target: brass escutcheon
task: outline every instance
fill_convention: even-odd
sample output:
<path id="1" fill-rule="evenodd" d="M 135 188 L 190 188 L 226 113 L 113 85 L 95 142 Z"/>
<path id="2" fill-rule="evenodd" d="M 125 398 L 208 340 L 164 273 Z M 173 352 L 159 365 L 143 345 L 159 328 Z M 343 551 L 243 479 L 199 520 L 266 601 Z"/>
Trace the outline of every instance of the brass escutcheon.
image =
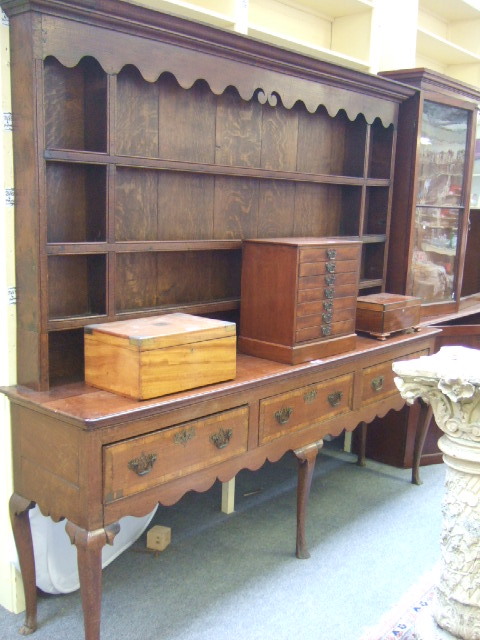
<path id="1" fill-rule="evenodd" d="M 327 262 L 325 266 L 326 266 L 326 271 L 329 273 L 334 273 L 336 269 L 336 264 L 333 262 Z"/>
<path id="2" fill-rule="evenodd" d="M 371 380 L 371 386 L 374 391 L 378 391 L 382 389 L 384 382 L 384 376 L 380 376 Z"/>
<path id="3" fill-rule="evenodd" d="M 321 329 L 322 335 L 323 336 L 327 336 L 331 334 L 332 330 L 330 325 L 322 325 Z"/>
<path id="4" fill-rule="evenodd" d="M 332 407 L 338 405 L 341 401 L 343 397 L 343 392 L 341 391 L 337 391 L 328 395 L 328 401 Z"/>
<path id="5" fill-rule="evenodd" d="M 293 412 L 293 408 L 289 407 L 284 407 L 274 413 L 276 421 L 281 425 L 286 424 L 290 418 Z"/>
<path id="6" fill-rule="evenodd" d="M 152 470 L 153 466 L 157 459 L 157 453 L 148 453 L 142 452 L 141 456 L 133 459 L 128 462 L 128 468 L 133 471 L 139 476 L 143 476 L 147 474 Z"/>
<path id="7" fill-rule="evenodd" d="M 329 274 L 325 276 L 325 282 L 327 285 L 331 285 L 335 283 L 336 277 L 336 275 L 334 274 Z"/>
<path id="8" fill-rule="evenodd" d="M 332 313 L 327 313 L 327 312 L 322 314 L 322 321 L 327 324 L 331 323 L 332 319 Z"/>
<path id="9" fill-rule="evenodd" d="M 329 312 L 333 311 L 334 306 L 333 302 L 329 301 L 324 301 L 323 303 L 323 307 L 325 310 L 325 311 Z"/>
<path id="10" fill-rule="evenodd" d="M 335 259 L 337 255 L 337 250 L 335 249 L 327 249 L 326 251 L 327 259 L 332 260 L 330 259 Z"/>
<path id="11" fill-rule="evenodd" d="M 305 403 L 311 403 L 316 399 L 317 395 L 317 389 L 314 388 L 306 392 L 305 393 L 303 397 Z"/>
<path id="12" fill-rule="evenodd" d="M 233 430 L 230 428 L 227 429 L 221 428 L 218 432 L 214 433 L 210 436 L 210 441 L 219 449 L 225 448 L 229 443 L 233 434 Z"/>
<path id="13" fill-rule="evenodd" d="M 329 287 L 324 290 L 325 297 L 330 299 L 334 297 L 335 291 L 334 287 Z"/>
<path id="14" fill-rule="evenodd" d="M 184 446 L 186 445 L 188 441 L 195 437 L 196 433 L 195 427 L 191 427 L 182 429 L 179 433 L 174 434 L 173 439 L 175 444 L 180 444 Z"/>

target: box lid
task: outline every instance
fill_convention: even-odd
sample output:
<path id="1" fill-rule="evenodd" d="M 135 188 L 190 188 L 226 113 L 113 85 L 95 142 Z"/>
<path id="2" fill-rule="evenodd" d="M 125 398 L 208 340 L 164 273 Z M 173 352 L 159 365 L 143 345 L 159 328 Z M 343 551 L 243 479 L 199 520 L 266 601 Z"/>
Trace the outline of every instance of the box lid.
<path id="1" fill-rule="evenodd" d="M 181 313 L 174 313 L 158 316 L 143 317 L 135 319 L 108 323 L 87 325 L 84 332 L 91 335 L 104 342 L 143 351 L 193 343 L 236 335 L 235 323 Z"/>
<path id="2" fill-rule="evenodd" d="M 381 293 L 377 294 L 372 294 L 364 296 L 359 296 L 357 299 L 357 309 L 362 309 L 381 310 L 385 311 L 400 308 L 411 306 L 420 305 L 421 299 L 416 297 L 397 294 L 385 293 Z"/>

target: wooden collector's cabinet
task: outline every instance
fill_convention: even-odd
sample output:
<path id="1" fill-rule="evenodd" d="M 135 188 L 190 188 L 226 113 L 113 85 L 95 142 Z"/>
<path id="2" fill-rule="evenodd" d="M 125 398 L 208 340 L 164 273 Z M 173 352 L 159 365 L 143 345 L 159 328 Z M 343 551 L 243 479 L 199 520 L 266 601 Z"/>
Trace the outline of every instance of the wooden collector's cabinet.
<path id="1" fill-rule="evenodd" d="M 239 349 L 245 353 L 293 364 L 355 349 L 355 311 L 361 251 L 361 243 L 357 241 L 344 241 L 340 239 L 285 238 L 279 239 L 245 241 L 243 247 Z"/>

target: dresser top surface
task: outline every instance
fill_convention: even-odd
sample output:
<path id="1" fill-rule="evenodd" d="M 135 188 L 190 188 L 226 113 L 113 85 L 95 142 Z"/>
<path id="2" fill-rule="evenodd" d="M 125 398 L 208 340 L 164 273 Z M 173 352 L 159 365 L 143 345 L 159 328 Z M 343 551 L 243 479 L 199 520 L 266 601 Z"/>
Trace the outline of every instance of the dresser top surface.
<path id="1" fill-rule="evenodd" d="M 256 387 L 298 378 L 310 374 L 327 374 L 344 366 L 352 370 L 369 366 L 379 361 L 403 356 L 396 351 L 406 347 L 414 351 L 418 343 L 434 337 L 441 330 L 426 328 L 414 333 L 397 335 L 383 341 L 366 336 L 358 336 L 355 350 L 317 360 L 295 365 L 288 365 L 239 353 L 237 357 L 237 374 L 236 379 L 144 401 L 133 400 L 110 392 L 98 390 L 83 383 L 66 385 L 42 392 L 21 386 L 4 387 L 0 389 L 13 403 L 31 408 L 86 430 L 114 426 L 128 420 L 145 418 L 183 407 L 190 404 L 214 399 L 232 393 L 236 394 Z M 298 385 L 306 383 L 302 379 Z"/>

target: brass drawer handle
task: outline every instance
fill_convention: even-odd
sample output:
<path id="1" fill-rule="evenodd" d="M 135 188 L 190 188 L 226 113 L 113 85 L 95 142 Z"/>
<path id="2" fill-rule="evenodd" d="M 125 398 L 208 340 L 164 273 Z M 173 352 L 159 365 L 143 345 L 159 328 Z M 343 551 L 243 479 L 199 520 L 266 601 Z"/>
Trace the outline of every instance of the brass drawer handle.
<path id="1" fill-rule="evenodd" d="M 324 265 L 326 266 L 326 271 L 329 273 L 335 273 L 336 269 L 336 264 L 333 262 L 328 262 Z"/>
<path id="2" fill-rule="evenodd" d="M 384 382 L 384 376 L 379 376 L 379 377 L 372 379 L 371 384 L 372 389 L 375 391 L 379 391 L 382 389 Z"/>
<path id="3" fill-rule="evenodd" d="M 323 337 L 331 335 L 332 331 L 332 329 L 330 325 L 323 325 L 321 328 L 321 332 Z"/>
<path id="4" fill-rule="evenodd" d="M 331 285 L 335 283 L 336 277 L 336 275 L 334 274 L 329 274 L 325 276 L 325 282 L 327 285 Z"/>
<path id="5" fill-rule="evenodd" d="M 324 290 L 324 294 L 326 298 L 330 299 L 334 297 L 335 291 L 334 287 L 329 287 Z"/>
<path id="6" fill-rule="evenodd" d="M 305 403 L 311 403 L 316 399 L 317 395 L 317 389 L 312 389 L 304 393 L 303 399 Z"/>
<path id="7" fill-rule="evenodd" d="M 175 444 L 180 444 L 186 446 L 187 442 L 195 437 L 196 433 L 195 427 L 191 427 L 182 429 L 181 431 L 174 434 L 173 439 Z"/>
<path id="8" fill-rule="evenodd" d="M 337 391 L 328 395 L 328 401 L 332 407 L 337 406 L 341 401 L 343 397 L 343 392 L 341 391 Z"/>
<path id="9" fill-rule="evenodd" d="M 327 249 L 326 251 L 327 259 L 332 260 L 330 259 L 335 259 L 337 255 L 337 250 L 335 249 Z"/>
<path id="10" fill-rule="evenodd" d="M 227 429 L 221 428 L 218 432 L 214 433 L 210 436 L 210 440 L 218 449 L 222 449 L 226 447 L 229 443 L 233 434 L 233 430 L 230 428 Z"/>
<path id="11" fill-rule="evenodd" d="M 275 418 L 280 425 L 283 425 L 287 423 L 291 416 L 293 412 L 293 408 L 289 407 L 283 407 L 283 408 L 274 413 Z"/>
<path id="12" fill-rule="evenodd" d="M 331 313 L 326 312 L 322 314 L 322 321 L 326 324 L 330 324 L 333 316 L 332 313 Z"/>
<path id="13" fill-rule="evenodd" d="M 330 301 L 324 301 L 323 303 L 323 307 L 326 312 L 332 312 L 334 307 L 334 303 Z"/>
<path id="14" fill-rule="evenodd" d="M 132 459 L 128 463 L 128 468 L 133 471 L 139 476 L 143 476 L 147 474 L 152 470 L 153 466 L 157 459 L 157 453 L 151 453 L 147 454 L 143 451 L 140 457 Z"/>

